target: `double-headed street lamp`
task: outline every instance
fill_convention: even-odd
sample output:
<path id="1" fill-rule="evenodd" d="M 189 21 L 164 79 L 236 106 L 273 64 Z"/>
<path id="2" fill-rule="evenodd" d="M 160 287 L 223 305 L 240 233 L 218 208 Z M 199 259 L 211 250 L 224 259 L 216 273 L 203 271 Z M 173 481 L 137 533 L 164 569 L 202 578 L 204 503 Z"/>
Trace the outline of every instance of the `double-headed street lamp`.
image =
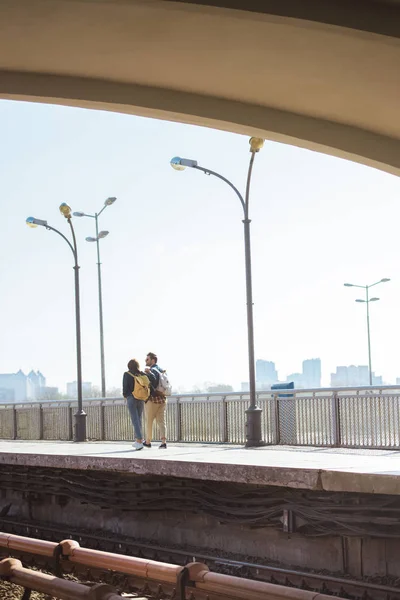
<path id="1" fill-rule="evenodd" d="M 244 230 L 246 286 L 247 309 L 248 349 L 249 371 L 250 403 L 249 409 L 246 410 L 247 419 L 246 426 L 246 447 L 260 446 L 264 444 L 261 425 L 261 419 L 262 409 L 256 405 L 256 391 L 254 345 L 253 310 L 252 289 L 251 262 L 250 228 L 249 207 L 250 185 L 255 154 L 264 146 L 264 140 L 259 138 L 252 137 L 249 142 L 251 156 L 248 171 L 245 200 L 237 188 L 227 179 L 218 173 L 198 165 L 197 161 L 178 157 L 174 157 L 171 161 L 171 166 L 176 170 L 181 171 L 188 167 L 201 171 L 207 175 L 212 175 L 220 179 L 229 185 L 239 198 L 243 210 L 244 220 L 243 218 Z"/>
<path id="2" fill-rule="evenodd" d="M 97 248 L 98 284 L 99 306 L 100 345 L 101 367 L 101 383 L 102 397 L 106 398 L 105 362 L 104 347 L 103 314 L 102 297 L 101 269 L 100 254 L 99 240 L 104 238 L 110 233 L 107 231 L 98 231 L 98 218 L 105 209 L 116 201 L 116 197 L 110 197 L 105 200 L 103 208 L 97 213 L 93 215 L 82 212 L 74 212 L 73 215 L 77 217 L 89 217 L 95 219 L 96 237 L 86 237 L 86 242 L 96 242 Z"/>
<path id="3" fill-rule="evenodd" d="M 65 235 L 58 230 L 48 225 L 47 221 L 30 217 L 25 220 L 28 226 L 34 228 L 38 226 L 42 226 L 49 230 L 53 231 L 60 235 L 67 243 L 73 253 L 74 259 L 75 285 L 75 304 L 76 326 L 77 371 L 77 385 L 78 409 L 74 416 L 75 420 L 74 437 L 74 441 L 78 442 L 82 442 L 86 441 L 86 414 L 83 409 L 82 382 L 81 347 L 80 303 L 79 278 L 79 271 L 77 247 L 76 239 L 72 221 L 71 209 L 65 202 L 59 206 L 60 211 L 67 220 L 72 234 L 73 243 L 72 245 Z"/>
<path id="4" fill-rule="evenodd" d="M 367 331 L 368 347 L 369 369 L 369 385 L 372 385 L 372 375 L 371 352 L 370 330 L 369 307 L 369 303 L 374 302 L 380 299 L 376 297 L 369 298 L 369 289 L 381 283 L 385 283 L 391 280 L 388 278 L 384 278 L 373 284 L 364 286 L 349 283 L 345 283 L 344 286 L 349 287 L 355 287 L 364 289 L 366 294 L 365 299 L 356 299 L 355 301 L 359 303 L 365 303 L 367 309 L 366 313 L 367 317 Z"/>

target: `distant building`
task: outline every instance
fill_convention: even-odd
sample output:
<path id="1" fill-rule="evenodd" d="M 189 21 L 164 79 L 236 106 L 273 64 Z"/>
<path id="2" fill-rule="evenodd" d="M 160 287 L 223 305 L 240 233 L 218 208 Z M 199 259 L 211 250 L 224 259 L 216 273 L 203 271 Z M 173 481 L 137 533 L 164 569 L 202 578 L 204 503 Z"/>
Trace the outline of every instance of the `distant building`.
<path id="1" fill-rule="evenodd" d="M 317 388 L 321 387 L 321 360 L 318 358 L 311 359 L 303 360 L 303 367 L 302 371 L 303 379 L 303 384 L 304 388 Z"/>
<path id="2" fill-rule="evenodd" d="M 17 373 L 5 374 L 0 374 L 0 400 L 7 402 L 24 402 L 30 400 L 35 400 L 40 399 L 42 389 L 46 387 L 46 380 L 40 371 L 35 372 L 33 370 L 26 376 L 21 369 Z"/>
<path id="3" fill-rule="evenodd" d="M 351 365 L 349 366 L 340 366 L 336 367 L 336 373 L 331 373 L 331 387 L 369 386 L 369 370 L 368 366 L 359 366 Z M 372 385 L 383 385 L 382 378 L 381 376 L 377 376 L 372 372 Z"/>
<path id="4" fill-rule="evenodd" d="M 256 362 L 256 380 L 258 389 L 270 389 L 271 385 L 278 381 L 278 374 L 274 362 L 258 359 Z"/>
<path id="5" fill-rule="evenodd" d="M 396 385 L 399 385 L 400 387 L 400 378 L 396 378 Z"/>
<path id="6" fill-rule="evenodd" d="M 77 398 L 78 395 L 77 390 L 77 381 L 75 381 L 67 383 L 67 396 L 70 398 Z M 92 383 L 90 382 L 83 382 L 82 385 L 82 395 L 85 397 L 91 397 L 92 393 Z"/>
<path id="7" fill-rule="evenodd" d="M 46 386 L 40 389 L 40 397 L 37 399 L 44 400 L 57 400 L 59 396 L 59 391 L 58 387 L 52 387 Z"/>
<path id="8" fill-rule="evenodd" d="M 250 388 L 249 383 L 250 382 L 241 382 L 241 391 L 244 392 L 248 392 Z"/>
<path id="9" fill-rule="evenodd" d="M 297 389 L 301 389 L 305 387 L 304 384 L 304 378 L 302 373 L 293 373 L 289 375 L 288 375 L 286 379 L 287 382 L 293 382 L 294 384 L 294 388 Z"/>

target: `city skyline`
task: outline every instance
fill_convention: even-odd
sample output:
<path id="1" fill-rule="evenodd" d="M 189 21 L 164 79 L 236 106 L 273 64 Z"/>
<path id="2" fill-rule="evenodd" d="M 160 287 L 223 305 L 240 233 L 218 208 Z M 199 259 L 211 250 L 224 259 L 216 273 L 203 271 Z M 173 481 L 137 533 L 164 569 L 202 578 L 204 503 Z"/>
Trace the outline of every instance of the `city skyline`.
<path id="1" fill-rule="evenodd" d="M 332 387 L 369 386 L 369 372 L 368 365 L 336 365 L 335 373 L 331 373 L 330 385 L 322 386 L 317 383 L 321 370 L 321 359 L 315 358 L 302 360 L 303 369 L 301 373 L 293 373 L 280 378 L 274 361 L 262 359 L 256 359 L 256 375 L 257 389 L 261 391 L 270 389 L 272 384 L 293 382 L 296 389 L 315 389 L 321 387 Z M 77 397 L 77 381 L 67 382 L 52 387 L 46 386 L 46 377 L 38 370 L 31 370 L 27 375 L 20 369 L 14 373 L 0 373 L 0 402 L 22 402 L 27 401 L 73 399 Z M 230 382 L 214 381 L 206 381 L 201 385 L 197 384 L 190 387 L 180 386 L 175 386 L 174 393 L 204 393 L 233 392 L 248 391 L 248 382 L 242 382 L 240 387 L 235 388 Z M 101 397 L 100 387 L 88 382 L 83 382 L 83 398 L 96 398 Z M 372 376 L 373 386 L 388 385 L 400 385 L 400 376 L 394 382 L 384 382 L 382 376 L 378 376 L 373 372 Z M 121 395 L 121 389 L 117 387 L 107 387 L 107 397 Z"/>
<path id="2" fill-rule="evenodd" d="M 76 379 L 74 326 L 73 272 L 67 246 L 43 229 L 29 230 L 24 223 L 28 215 L 43 219 L 65 232 L 57 206 L 67 201 L 74 211 L 92 212 L 110 195 L 119 197 L 115 207 L 104 215 L 101 227 L 110 232 L 102 248 L 107 386 L 120 387 L 127 361 L 135 355 L 142 363 L 148 351 L 156 351 L 174 386 L 190 388 L 204 381 L 231 383 L 236 389 L 248 378 L 242 223 L 240 209 L 228 188 L 188 170 L 178 177 L 168 164 L 172 155 L 189 156 L 227 176 L 243 191 L 249 154 L 247 137 L 202 128 L 98 111 L 3 101 L 0 105 L 0 121 L 8 143 L 0 150 L 3 169 L 0 278 L 8 293 L 0 299 L 0 329 L 5 342 L 0 352 L 0 371 L 15 372 L 23 365 L 40 365 L 51 385 Z M 267 141 L 258 161 L 252 185 L 252 242 L 255 340 L 256 356 L 273 356 L 283 374 L 297 371 L 304 356 L 322 357 L 322 385 L 328 385 L 336 365 L 367 365 L 365 316 L 343 287 L 343 281 L 368 282 L 387 275 L 393 281 L 379 291 L 381 302 L 371 306 L 372 370 L 393 383 L 399 374 L 396 346 L 400 325 L 396 318 L 400 284 L 393 276 L 397 271 L 396 216 L 400 216 L 398 179 L 388 174 L 324 155 Z M 87 223 L 75 220 L 81 266 L 83 379 L 100 385 L 100 355 L 98 345 L 97 271 L 93 248 L 85 242 Z"/>

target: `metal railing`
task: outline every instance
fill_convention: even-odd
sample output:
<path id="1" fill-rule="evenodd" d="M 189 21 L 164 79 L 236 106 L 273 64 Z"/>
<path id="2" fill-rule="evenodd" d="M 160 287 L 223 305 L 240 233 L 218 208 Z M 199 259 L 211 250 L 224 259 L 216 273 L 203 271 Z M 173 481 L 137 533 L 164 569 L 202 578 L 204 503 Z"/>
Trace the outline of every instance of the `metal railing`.
<path id="1" fill-rule="evenodd" d="M 6 558 L 0 562 L 0 577 L 5 577 L 12 582 L 22 586 L 28 591 L 32 589 L 45 592 L 62 600 L 118 600 L 123 597 L 106 584 L 98 584 L 90 587 L 60 578 L 65 563 L 96 569 L 97 572 L 110 571 L 126 575 L 125 585 L 140 590 L 144 587 L 155 592 L 153 597 L 162 598 L 170 597 L 176 600 L 208 598 L 210 600 L 259 600 L 263 599 L 302 600 L 331 600 L 332 597 L 314 591 L 292 588 L 261 581 L 212 572 L 206 564 L 194 561 L 183 566 L 121 554 L 117 554 L 81 547 L 78 542 L 71 540 L 63 540 L 59 544 L 10 534 L 0 533 L 0 554 L 3 547 L 9 555 L 24 552 L 52 559 L 59 578 L 25 568 L 20 561 L 13 558 Z"/>
<path id="2" fill-rule="evenodd" d="M 282 390 L 258 392 L 257 401 L 263 410 L 262 417 L 263 439 L 268 444 L 362 448 L 400 449 L 400 389 L 397 385 L 376 387 L 342 388 L 322 388 L 306 390 Z M 174 396 L 168 399 L 167 416 L 168 439 L 172 442 L 197 442 L 243 444 L 245 440 L 245 411 L 249 404 L 249 393 L 228 393 L 224 394 L 198 394 Z M 0 439 L 43 440 L 73 440 L 73 416 L 77 405 L 76 401 L 57 401 L 0 405 Z M 84 405 L 87 416 L 87 434 L 89 440 L 120 441 L 132 441 L 133 432 L 125 400 L 121 398 L 85 400 Z M 159 439 L 159 434 L 155 426 L 152 438 Z"/>

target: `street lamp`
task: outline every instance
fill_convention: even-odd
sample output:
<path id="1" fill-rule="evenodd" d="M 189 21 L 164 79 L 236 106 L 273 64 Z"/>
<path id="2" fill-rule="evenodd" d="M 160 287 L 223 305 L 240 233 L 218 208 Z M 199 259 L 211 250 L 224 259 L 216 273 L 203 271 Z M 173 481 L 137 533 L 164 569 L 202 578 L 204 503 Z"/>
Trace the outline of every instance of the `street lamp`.
<path id="1" fill-rule="evenodd" d="M 98 231 L 98 218 L 103 211 L 109 206 L 110 206 L 116 201 L 116 197 L 110 197 L 105 200 L 104 205 L 101 210 L 93 215 L 82 212 L 74 212 L 73 215 L 77 217 L 89 217 L 95 219 L 96 237 L 87 237 L 85 238 L 87 242 L 96 242 L 97 246 L 98 285 L 99 307 L 100 346 L 101 368 L 101 381 L 102 397 L 106 398 L 105 362 L 104 347 L 103 314 L 102 297 L 101 269 L 99 239 L 104 239 L 109 233 L 108 231 Z"/>
<path id="2" fill-rule="evenodd" d="M 368 350 L 369 366 L 369 385 L 372 385 L 372 376 L 371 353 L 370 328 L 369 309 L 369 303 L 374 302 L 380 300 L 377 297 L 369 298 L 369 289 L 381 283 L 389 282 L 391 280 L 388 278 L 383 278 L 377 282 L 373 284 L 364 286 L 347 283 L 344 284 L 345 287 L 355 287 L 365 289 L 366 296 L 365 299 L 356 299 L 357 303 L 366 303 L 367 327 Z"/>
<path id="3" fill-rule="evenodd" d="M 26 223 L 29 227 L 34 228 L 38 226 L 42 226 L 49 230 L 54 231 L 66 241 L 72 252 L 74 257 L 75 295 L 76 334 L 77 364 L 77 385 L 78 409 L 74 416 L 75 420 L 74 441 L 78 442 L 82 442 L 86 441 L 86 414 L 83 409 L 82 384 L 81 347 L 80 303 L 79 278 L 79 271 L 77 247 L 76 238 L 72 222 L 71 208 L 65 203 L 60 205 L 59 210 L 67 220 L 72 232 L 73 246 L 65 235 L 58 230 L 48 225 L 47 221 L 30 217 L 26 218 Z"/>
<path id="4" fill-rule="evenodd" d="M 202 171 L 205 175 L 212 175 L 220 179 L 229 185 L 237 195 L 242 206 L 244 218 L 243 220 L 244 228 L 245 260 L 246 286 L 247 312 L 248 348 L 249 374 L 250 400 L 250 405 L 246 412 L 247 417 L 246 428 L 246 447 L 251 447 L 264 445 L 261 424 L 261 419 L 262 409 L 256 405 L 256 395 L 254 344 L 253 310 L 252 289 L 251 256 L 249 206 L 250 186 L 254 160 L 255 156 L 264 145 L 264 139 L 252 137 L 249 141 L 251 154 L 248 171 L 245 198 L 245 200 L 237 188 L 227 179 L 218 173 L 198 165 L 197 161 L 179 157 L 174 157 L 170 163 L 173 168 L 178 171 L 182 171 L 187 167 Z"/>

